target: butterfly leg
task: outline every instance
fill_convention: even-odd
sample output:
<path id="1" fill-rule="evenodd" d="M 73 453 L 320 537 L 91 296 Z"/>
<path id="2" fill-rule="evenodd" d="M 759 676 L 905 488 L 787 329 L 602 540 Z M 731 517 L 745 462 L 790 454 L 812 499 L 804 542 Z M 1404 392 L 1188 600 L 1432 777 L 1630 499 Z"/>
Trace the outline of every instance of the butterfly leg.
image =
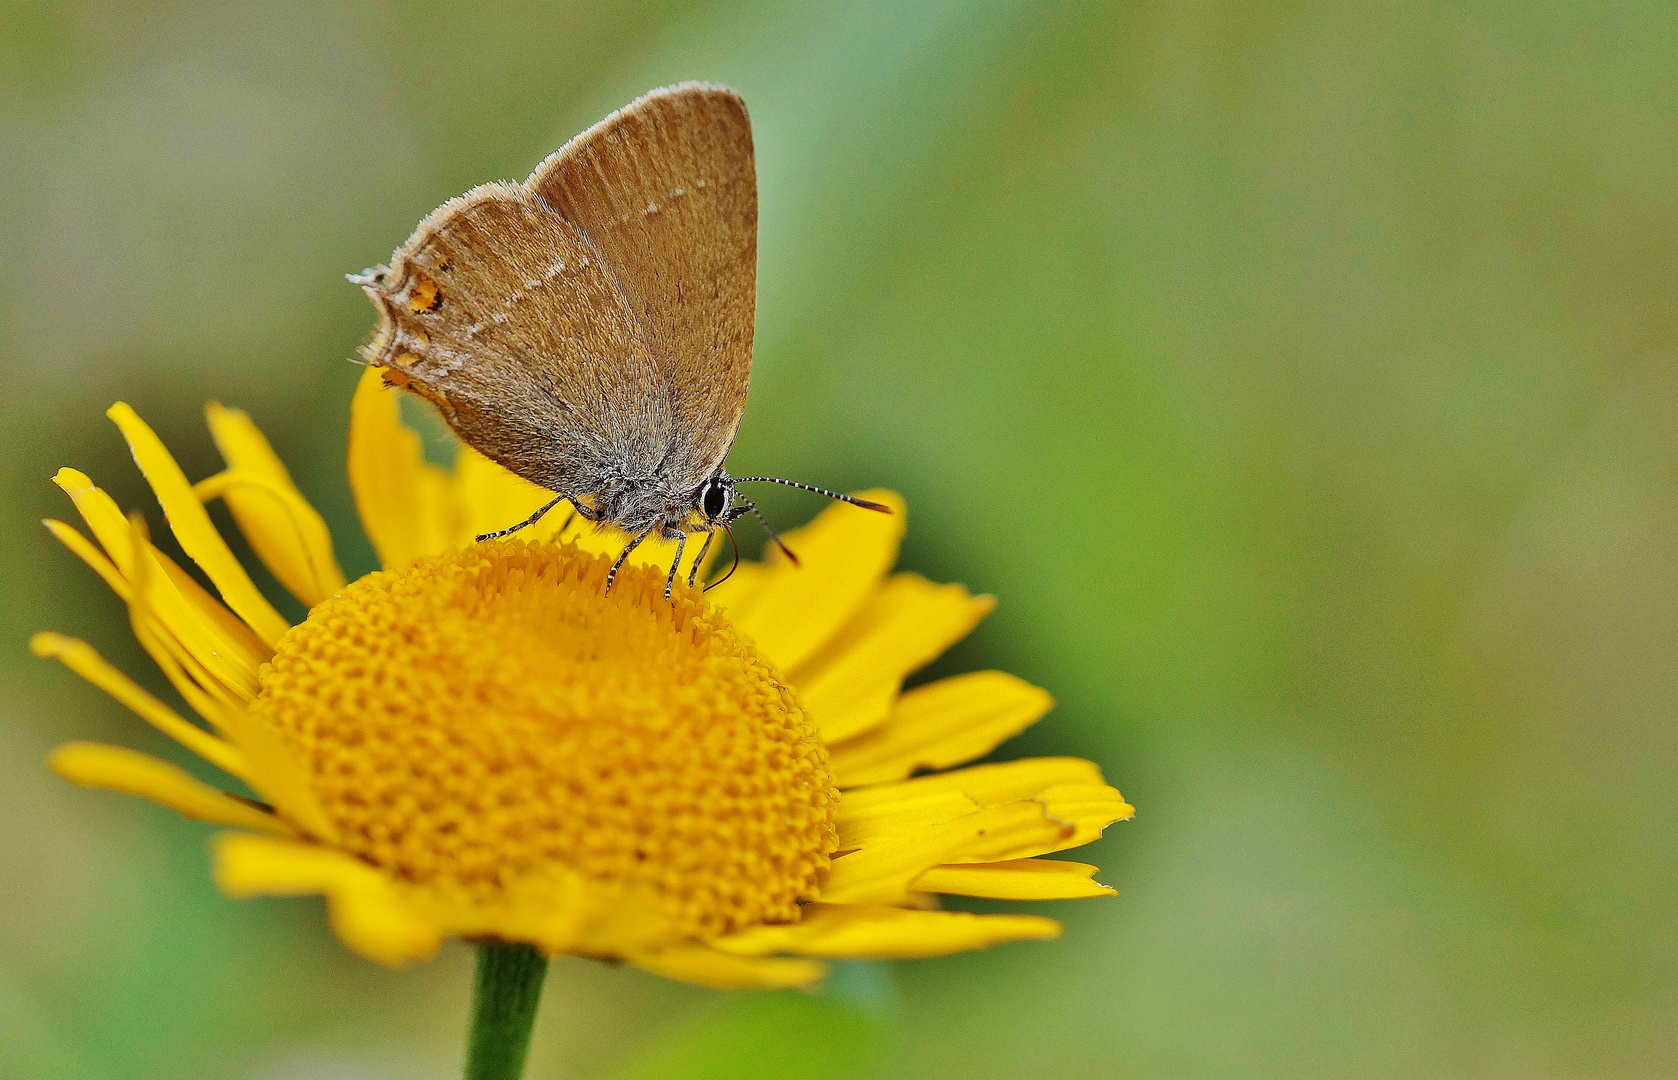
<path id="1" fill-rule="evenodd" d="M 617 573 L 632 551 L 642 543 L 654 530 L 655 526 L 642 531 L 631 540 L 610 568 L 607 574 L 604 593 L 610 595 Z"/>
<path id="2" fill-rule="evenodd" d="M 678 545 L 676 554 L 668 575 L 664 595 L 666 602 L 670 601 L 674 582 L 684 553 L 687 534 L 683 530 L 666 528 L 661 534 L 663 538 L 676 540 Z"/>
<path id="3" fill-rule="evenodd" d="M 715 537 L 715 531 L 708 531 L 704 542 L 690 569 L 688 584 L 690 588 L 694 587 L 698 571 L 707 556 L 709 548 Z"/>
<path id="4" fill-rule="evenodd" d="M 533 525 L 538 521 L 557 504 L 571 497 L 564 495 L 559 495 L 541 507 L 525 520 L 508 528 L 475 536 L 477 543 L 506 536 Z"/>

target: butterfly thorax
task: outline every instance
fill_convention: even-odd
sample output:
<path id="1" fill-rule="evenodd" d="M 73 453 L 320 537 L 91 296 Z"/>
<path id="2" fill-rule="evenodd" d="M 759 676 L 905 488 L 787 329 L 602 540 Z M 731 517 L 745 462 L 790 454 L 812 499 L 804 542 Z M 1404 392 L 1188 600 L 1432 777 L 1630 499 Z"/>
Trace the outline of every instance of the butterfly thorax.
<path id="1" fill-rule="evenodd" d="M 589 501 L 598 520 L 632 534 L 653 530 L 657 533 L 675 530 L 686 532 L 707 531 L 710 527 L 697 506 L 694 488 L 685 486 L 679 491 L 668 479 L 656 477 L 611 478 Z"/>

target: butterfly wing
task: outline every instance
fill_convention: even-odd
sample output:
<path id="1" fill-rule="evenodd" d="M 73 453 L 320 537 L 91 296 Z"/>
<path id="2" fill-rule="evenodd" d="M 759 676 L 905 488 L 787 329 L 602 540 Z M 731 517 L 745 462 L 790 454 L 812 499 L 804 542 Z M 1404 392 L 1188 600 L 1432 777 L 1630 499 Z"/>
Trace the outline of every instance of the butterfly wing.
<path id="1" fill-rule="evenodd" d="M 748 390 L 755 309 L 757 194 L 751 129 L 743 101 L 729 89 L 706 84 L 686 83 L 649 93 L 572 140 L 537 168 L 524 188 L 581 232 L 612 273 L 619 291 L 640 328 L 666 394 L 675 433 L 660 471 L 676 489 L 697 487 L 720 467 L 738 429 Z"/>
<path id="2" fill-rule="evenodd" d="M 361 355 L 387 370 L 387 378 L 430 399 L 465 442 L 524 478 L 558 493 L 595 494 L 610 474 L 652 475 L 676 435 L 662 374 L 633 310 L 595 248 L 550 207 L 518 185 L 490 183 L 444 204 L 425 219 L 385 268 L 360 280 L 382 315 L 380 327 Z"/>

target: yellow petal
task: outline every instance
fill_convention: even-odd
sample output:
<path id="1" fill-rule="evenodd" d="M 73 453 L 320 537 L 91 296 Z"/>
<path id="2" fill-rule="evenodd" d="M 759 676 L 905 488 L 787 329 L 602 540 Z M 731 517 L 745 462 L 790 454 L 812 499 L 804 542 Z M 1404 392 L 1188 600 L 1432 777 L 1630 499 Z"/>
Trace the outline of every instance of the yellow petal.
<path id="1" fill-rule="evenodd" d="M 1026 800 L 983 809 L 951 821 L 920 827 L 834 859 L 820 899 L 827 902 L 899 904 L 909 892 L 909 883 L 931 867 L 945 863 L 1002 861 L 1042 853 L 1072 833 L 1073 826 L 1049 817 L 1043 804 Z"/>
<path id="2" fill-rule="evenodd" d="M 1056 846 L 1033 854 L 1040 854 L 1082 846 L 1099 838 L 1107 825 L 1133 817 L 1136 809 L 1126 802 L 1116 789 L 1105 784 L 1056 784 L 1039 792 L 1033 799 L 1044 805 L 1051 816 L 1072 825 L 1072 833 Z"/>
<path id="3" fill-rule="evenodd" d="M 859 492 L 858 497 L 889 505 L 894 512 L 888 515 L 843 504 L 832 505 L 809 524 L 786 535 L 785 541 L 799 558 L 797 566 L 773 550 L 765 560 L 763 573 L 755 588 L 747 588 L 748 579 L 734 580 L 716 589 L 715 602 L 729 609 L 731 619 L 781 671 L 789 671 L 813 654 L 860 610 L 895 561 L 906 523 L 906 506 L 901 496 L 886 490 Z"/>
<path id="4" fill-rule="evenodd" d="M 126 602 L 129 594 L 129 584 L 116 567 L 96 546 L 73 527 L 62 521 L 48 518 L 42 522 L 53 536 L 99 575 L 117 596 Z"/>
<path id="5" fill-rule="evenodd" d="M 789 674 L 825 742 L 836 743 L 868 730 L 887 718 L 905 677 L 932 660 L 965 635 L 996 606 L 993 597 L 973 597 L 960 585 L 936 585 L 914 574 L 899 574 L 890 579 L 848 624 L 816 654 Z"/>
<path id="6" fill-rule="evenodd" d="M 241 708 L 256 696 L 256 673 L 242 664 L 232 662 L 234 654 L 218 651 L 213 631 L 202 635 L 202 620 L 188 612 L 185 621 L 192 623 L 185 635 L 199 643 L 196 651 L 188 647 L 158 611 L 160 607 L 175 610 L 177 626 L 182 622 L 182 597 L 157 572 L 166 558 L 151 548 L 147 604 L 137 605 L 135 589 L 116 567 L 81 534 L 62 522 L 48 519 L 45 523 L 54 536 L 92 567 L 130 608 L 131 612 L 139 611 L 160 646 L 181 665 L 193 671 L 193 692 L 186 695 L 196 708 L 204 693 Z M 220 710 L 200 713 L 214 722 Z M 219 608 L 219 604 L 205 594 L 203 599 Z M 161 570 L 173 567 L 173 563 L 165 563 Z M 262 647 L 251 637 L 254 647 Z"/>
<path id="7" fill-rule="evenodd" d="M 258 638 L 253 630 L 204 588 L 168 556 L 148 543 L 146 548 L 153 563 L 162 570 L 168 585 L 158 582 L 157 589 L 160 594 L 168 594 L 171 590 L 185 600 L 192 613 L 202 615 L 214 626 L 218 643 L 231 643 L 237 651 L 228 654 L 241 665 L 224 674 L 219 664 L 213 669 L 224 682 L 254 696 L 257 683 L 253 673 L 249 681 L 229 677 L 235 670 L 241 674 L 245 671 L 244 665 L 254 661 L 257 668 L 272 656 L 272 648 Z"/>
<path id="8" fill-rule="evenodd" d="M 1088 864 L 1046 859 L 1029 858 L 995 863 L 937 866 L 923 873 L 910 884 L 913 890 L 993 899 L 1030 901 L 1069 899 L 1117 895 L 1113 889 L 1092 880 L 1098 868 Z"/>
<path id="9" fill-rule="evenodd" d="M 202 672 L 183 670 L 183 656 L 171 652 L 171 641 L 156 632 L 147 605 L 151 577 L 143 560 L 136 563 L 141 571 L 133 583 L 129 621 L 138 641 L 191 706 L 234 745 L 245 765 L 244 780 L 287 821 L 313 837 L 332 840 L 337 833 L 316 799 L 305 772 L 274 730 L 240 706 L 220 699 L 208 691 Z M 144 544 L 144 522 L 137 514 L 131 525 L 131 546 L 138 551 Z"/>
<path id="10" fill-rule="evenodd" d="M 1079 759 L 1032 759 L 986 766 L 842 794 L 837 815 L 843 849 L 845 837 L 862 837 L 858 845 L 866 855 L 878 848 L 890 850 L 940 835 L 927 829 L 894 836 L 888 824 L 895 818 L 902 821 L 927 820 L 938 799 L 957 793 L 997 813 L 1022 813 L 1027 806 L 1039 807 L 1044 817 L 1060 826 L 1058 833 L 1019 837 L 1005 844 L 993 833 L 984 843 L 951 848 L 952 854 L 936 862 L 969 863 L 1026 858 L 1080 846 L 1097 839 L 1108 824 L 1131 817 L 1135 812 L 1114 787 L 1087 781 L 1095 766 Z M 959 826 L 966 818 L 947 821 L 947 827 Z M 847 855 L 834 863 L 836 868 L 853 855 Z"/>
<path id="11" fill-rule="evenodd" d="M 744 561 L 734 566 L 732 546 L 726 534 L 722 534 L 713 546 L 713 558 L 709 561 L 714 568 L 711 576 L 721 582 L 706 593 L 706 599 L 725 613 L 734 624 L 736 606 L 753 601 L 759 591 L 767 587 L 776 578 L 773 570 L 757 562 Z"/>
<path id="12" fill-rule="evenodd" d="M 144 798 L 172 809 L 191 819 L 291 836 L 291 831 L 280 819 L 237 800 L 195 778 L 178 767 L 130 749 L 92 742 L 72 742 L 56 748 L 48 758 L 49 767 L 61 777 L 83 786 L 121 792 Z"/>
<path id="13" fill-rule="evenodd" d="M 842 795 L 835 816 L 839 850 L 849 850 L 904 833 L 923 826 L 952 820 L 980 809 L 979 804 L 961 792 L 947 791 L 901 801 L 868 805 L 852 809 Z"/>
<path id="14" fill-rule="evenodd" d="M 883 865 L 896 866 L 894 853 L 914 852 L 917 859 L 938 844 L 949 843 L 938 863 L 977 863 L 1023 859 L 1077 847 L 1099 838 L 1106 825 L 1131 817 L 1135 809 L 1124 801 L 1117 790 L 1103 784 L 1071 783 L 1048 786 L 1029 797 L 1001 803 L 989 802 L 981 813 L 898 834 L 884 833 L 878 829 L 860 845 L 860 850 L 835 860 L 835 870 L 853 857 L 881 858 Z M 949 791 L 920 794 L 911 799 L 882 803 L 866 803 L 847 812 L 842 810 L 850 792 L 841 797 L 841 818 L 874 822 L 888 819 L 895 812 L 908 821 Z M 1033 831 L 1026 827 L 1039 814 L 1056 828 Z M 970 840 L 959 840 L 959 831 L 975 822 L 982 824 Z M 867 859 L 849 872 L 845 882 L 866 873 Z M 991 825 L 992 820 L 1008 823 L 1000 828 Z"/>
<path id="15" fill-rule="evenodd" d="M 555 494 L 526 481 L 463 443 L 458 447 L 451 483 L 454 501 L 461 507 L 461 515 L 451 542 L 455 546 L 470 545 L 478 535 L 508 528 L 524 521 L 535 511 L 553 499 Z M 572 507 L 567 503 L 554 507 L 540 521 L 515 535 L 531 541 L 545 540 L 557 534 L 572 516 Z M 572 522 L 571 531 L 576 531 L 576 523 Z"/>
<path id="16" fill-rule="evenodd" d="M 186 648 L 163 627 L 148 604 L 147 589 L 137 584 L 129 589 L 129 620 L 137 640 L 189 706 L 219 734 L 226 736 L 228 729 L 227 717 L 243 714 L 245 705 L 229 694 L 226 687 L 210 674 Z"/>
<path id="17" fill-rule="evenodd" d="M 246 778 L 247 768 L 242 756 L 233 746 L 187 721 L 107 662 L 88 643 L 63 635 L 47 632 L 34 635 L 29 644 L 36 656 L 57 659 L 88 682 L 101 689 L 162 732 L 205 760 L 235 777 Z"/>
<path id="18" fill-rule="evenodd" d="M 128 582 L 144 569 L 152 582 L 151 608 L 167 632 L 222 684 L 248 701 L 257 692 L 256 670 L 272 656 L 272 650 L 251 630 L 148 541 L 136 547 L 131 539 L 129 522 L 110 497 L 77 470 L 60 468 L 53 481 L 70 497 L 109 558 L 110 567 L 89 559 L 86 543 L 76 543 L 77 534 L 67 528 L 48 528 L 108 581 L 111 566 Z M 126 602 L 133 598 L 120 587 L 112 586 Z"/>
<path id="19" fill-rule="evenodd" d="M 226 718 L 228 738 L 241 752 L 248 763 L 249 776 L 247 783 L 284 818 L 306 835 L 328 842 L 337 840 L 338 831 L 326 815 L 312 788 L 308 775 L 291 750 L 265 722 L 247 712 Z"/>
<path id="20" fill-rule="evenodd" d="M 816 903 L 805 906 L 802 922 L 790 925 L 757 927 L 712 943 L 718 949 L 750 956 L 787 952 L 829 958 L 874 959 L 925 958 L 984 948 L 1013 940 L 1052 940 L 1061 934 L 1060 924 L 1047 918 L 1022 915 L 980 915 L 962 912 L 911 910 L 889 906 Z"/>
<path id="21" fill-rule="evenodd" d="M 106 412 L 122 432 L 138 465 L 161 503 L 174 534 L 182 547 L 216 586 L 229 607 L 245 621 L 267 645 L 273 646 L 290 626 L 258 590 L 214 526 L 190 484 L 162 442 L 127 404 L 119 402 Z"/>
<path id="22" fill-rule="evenodd" d="M 347 468 L 350 483 L 364 531 L 386 569 L 407 564 L 423 556 L 448 550 L 460 532 L 461 507 L 453 500 L 448 475 L 441 467 L 425 461 L 420 437 L 401 422 L 397 389 L 385 387 L 381 368 L 366 368 L 352 399 Z"/>
<path id="23" fill-rule="evenodd" d="M 976 766 L 842 793 L 841 806 L 850 812 L 949 791 L 962 792 L 982 805 L 992 805 L 1030 797 L 1055 785 L 1066 784 L 1101 785 L 1100 768 L 1085 759 L 1066 757 L 1020 759 L 1013 761 Z"/>
<path id="24" fill-rule="evenodd" d="M 237 900 L 259 896 L 293 896 L 325 894 L 341 887 L 359 887 L 372 880 L 384 880 L 378 870 L 338 850 L 300 840 L 277 840 L 235 833 L 217 836 L 214 841 L 215 881 L 224 893 Z"/>
<path id="25" fill-rule="evenodd" d="M 985 807 L 1029 797 L 1060 783 L 1101 783 L 1101 772 L 1094 762 L 1078 758 L 1020 758 L 1014 761 L 999 761 L 993 765 L 974 765 L 956 770 L 849 791 L 843 794 L 840 802 L 852 812 L 910 798 L 921 798 L 940 792 L 960 792 Z"/>
<path id="26" fill-rule="evenodd" d="M 311 536 L 313 520 L 324 534 L 325 524 L 297 492 L 279 486 L 266 477 L 253 473 L 229 470 L 211 476 L 193 485 L 194 494 L 205 504 L 221 497 L 227 502 L 243 535 L 266 567 L 286 589 L 308 608 L 341 590 L 344 584 L 328 539 L 323 553 L 317 538 Z"/>
<path id="27" fill-rule="evenodd" d="M 658 950 L 679 936 L 671 927 L 668 912 L 651 891 L 604 892 L 596 883 L 565 871 L 549 875 L 540 886 L 486 918 L 477 916 L 482 926 L 476 933 L 531 943 L 550 955 L 573 952 L 589 955 L 618 957 Z"/>
<path id="28" fill-rule="evenodd" d="M 289 896 L 323 894 L 328 897 L 331 923 L 343 944 L 370 960 L 393 967 L 434 955 L 443 936 L 437 925 L 404 899 L 393 883 L 376 869 L 334 849 L 304 842 L 276 840 L 244 834 L 227 834 L 215 838 L 215 880 L 224 893 L 237 899 L 261 895 Z"/>
<path id="29" fill-rule="evenodd" d="M 309 608 L 343 589 L 345 582 L 333 550 L 330 534 L 322 518 L 296 488 L 291 476 L 261 431 L 245 412 L 210 403 L 206 411 L 213 438 L 230 470 L 200 483 L 195 490 L 202 501 L 221 494 L 252 549 L 288 590 Z"/>
<path id="30" fill-rule="evenodd" d="M 127 580 L 144 571 L 152 576 L 152 606 L 161 626 L 191 651 L 192 655 L 229 687 L 239 689 L 247 699 L 256 692 L 256 669 L 274 653 L 248 626 L 148 539 L 137 546 L 132 541 L 130 523 L 111 498 L 77 470 L 64 468 L 55 475 L 54 482 L 68 493 L 111 560 L 101 565 L 89 559 L 87 541 L 63 523 L 47 523 L 50 531 L 92 566 L 126 602 L 130 597 L 126 587 L 113 584 L 111 570 Z M 144 555 L 145 563 L 135 562 L 136 550 Z"/>
<path id="31" fill-rule="evenodd" d="M 328 895 L 328 916 L 336 936 L 349 948 L 366 959 L 391 968 L 400 968 L 435 955 L 442 943 L 443 934 L 437 926 L 407 903 L 386 885 L 339 889 Z"/>
<path id="32" fill-rule="evenodd" d="M 167 581 L 162 581 L 155 562 L 146 556 L 131 560 L 134 571 L 127 599 L 130 625 L 138 641 L 192 708 L 219 732 L 226 734 L 226 717 L 242 714 L 246 702 L 238 700 L 216 676 L 162 624 L 156 615 L 155 603 L 160 596 L 169 595 Z M 130 523 L 130 551 L 145 552 L 147 545 L 144 520 L 137 512 Z"/>
<path id="33" fill-rule="evenodd" d="M 751 958 L 726 954 L 702 945 L 694 945 L 632 955 L 626 958 L 638 967 L 665 977 L 715 989 L 792 988 L 805 986 L 821 978 L 826 972 L 825 965 L 811 960 L 784 958 Z"/>
<path id="34" fill-rule="evenodd" d="M 919 769 L 941 769 L 977 758 L 1036 721 L 1052 707 L 1053 699 L 1044 691 L 1002 671 L 983 671 L 952 677 L 911 690 L 899 697 L 887 721 L 856 737 L 830 747 L 831 764 L 841 788 L 902 779 Z"/>

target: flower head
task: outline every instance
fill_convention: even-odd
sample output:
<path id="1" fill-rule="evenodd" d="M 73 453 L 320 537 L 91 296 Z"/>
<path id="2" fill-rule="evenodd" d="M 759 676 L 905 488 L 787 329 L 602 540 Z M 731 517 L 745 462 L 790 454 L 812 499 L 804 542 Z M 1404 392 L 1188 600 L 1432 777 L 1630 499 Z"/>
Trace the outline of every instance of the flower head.
<path id="1" fill-rule="evenodd" d="M 904 519 L 900 499 L 873 491 L 899 511 L 889 518 L 835 506 L 789 539 L 802 558 L 747 564 L 709 597 L 689 588 L 663 599 L 669 547 L 646 545 L 607 596 L 603 581 L 615 541 L 552 515 L 526 539 L 473 543 L 472 536 L 524 518 L 545 496 L 463 446 L 452 472 L 428 463 L 373 369 L 353 402 L 349 472 L 364 526 L 386 568 L 346 585 L 325 526 L 246 415 L 211 405 L 208 421 L 229 468 L 192 485 L 151 430 L 123 404 L 111 410 L 180 542 L 220 595 L 202 589 L 81 473 L 58 474 L 94 537 L 54 520 L 47 526 L 126 600 L 133 632 L 205 726 L 190 722 L 72 638 L 37 634 L 34 651 L 59 659 L 256 795 L 233 795 L 164 762 L 120 747 L 74 742 L 54 751 L 52 767 L 75 782 L 132 793 L 233 830 L 216 838 L 216 879 L 231 896 L 324 893 L 337 935 L 358 953 L 393 966 L 432 954 L 445 936 L 488 937 L 630 962 L 673 977 L 715 986 L 800 985 L 821 975 L 821 958 L 929 956 L 1059 933 L 1048 918 L 938 911 L 936 894 L 1039 900 L 1110 894 L 1088 865 L 1038 857 L 1084 844 L 1133 811 L 1086 760 L 1031 759 L 914 776 L 973 760 L 1036 719 L 1052 704 L 1045 693 L 1001 672 L 970 673 L 902 691 L 903 680 L 969 631 L 993 602 L 891 570 Z M 310 611 L 292 627 L 261 594 L 213 526 L 203 504 L 222 497 L 259 558 Z"/>

